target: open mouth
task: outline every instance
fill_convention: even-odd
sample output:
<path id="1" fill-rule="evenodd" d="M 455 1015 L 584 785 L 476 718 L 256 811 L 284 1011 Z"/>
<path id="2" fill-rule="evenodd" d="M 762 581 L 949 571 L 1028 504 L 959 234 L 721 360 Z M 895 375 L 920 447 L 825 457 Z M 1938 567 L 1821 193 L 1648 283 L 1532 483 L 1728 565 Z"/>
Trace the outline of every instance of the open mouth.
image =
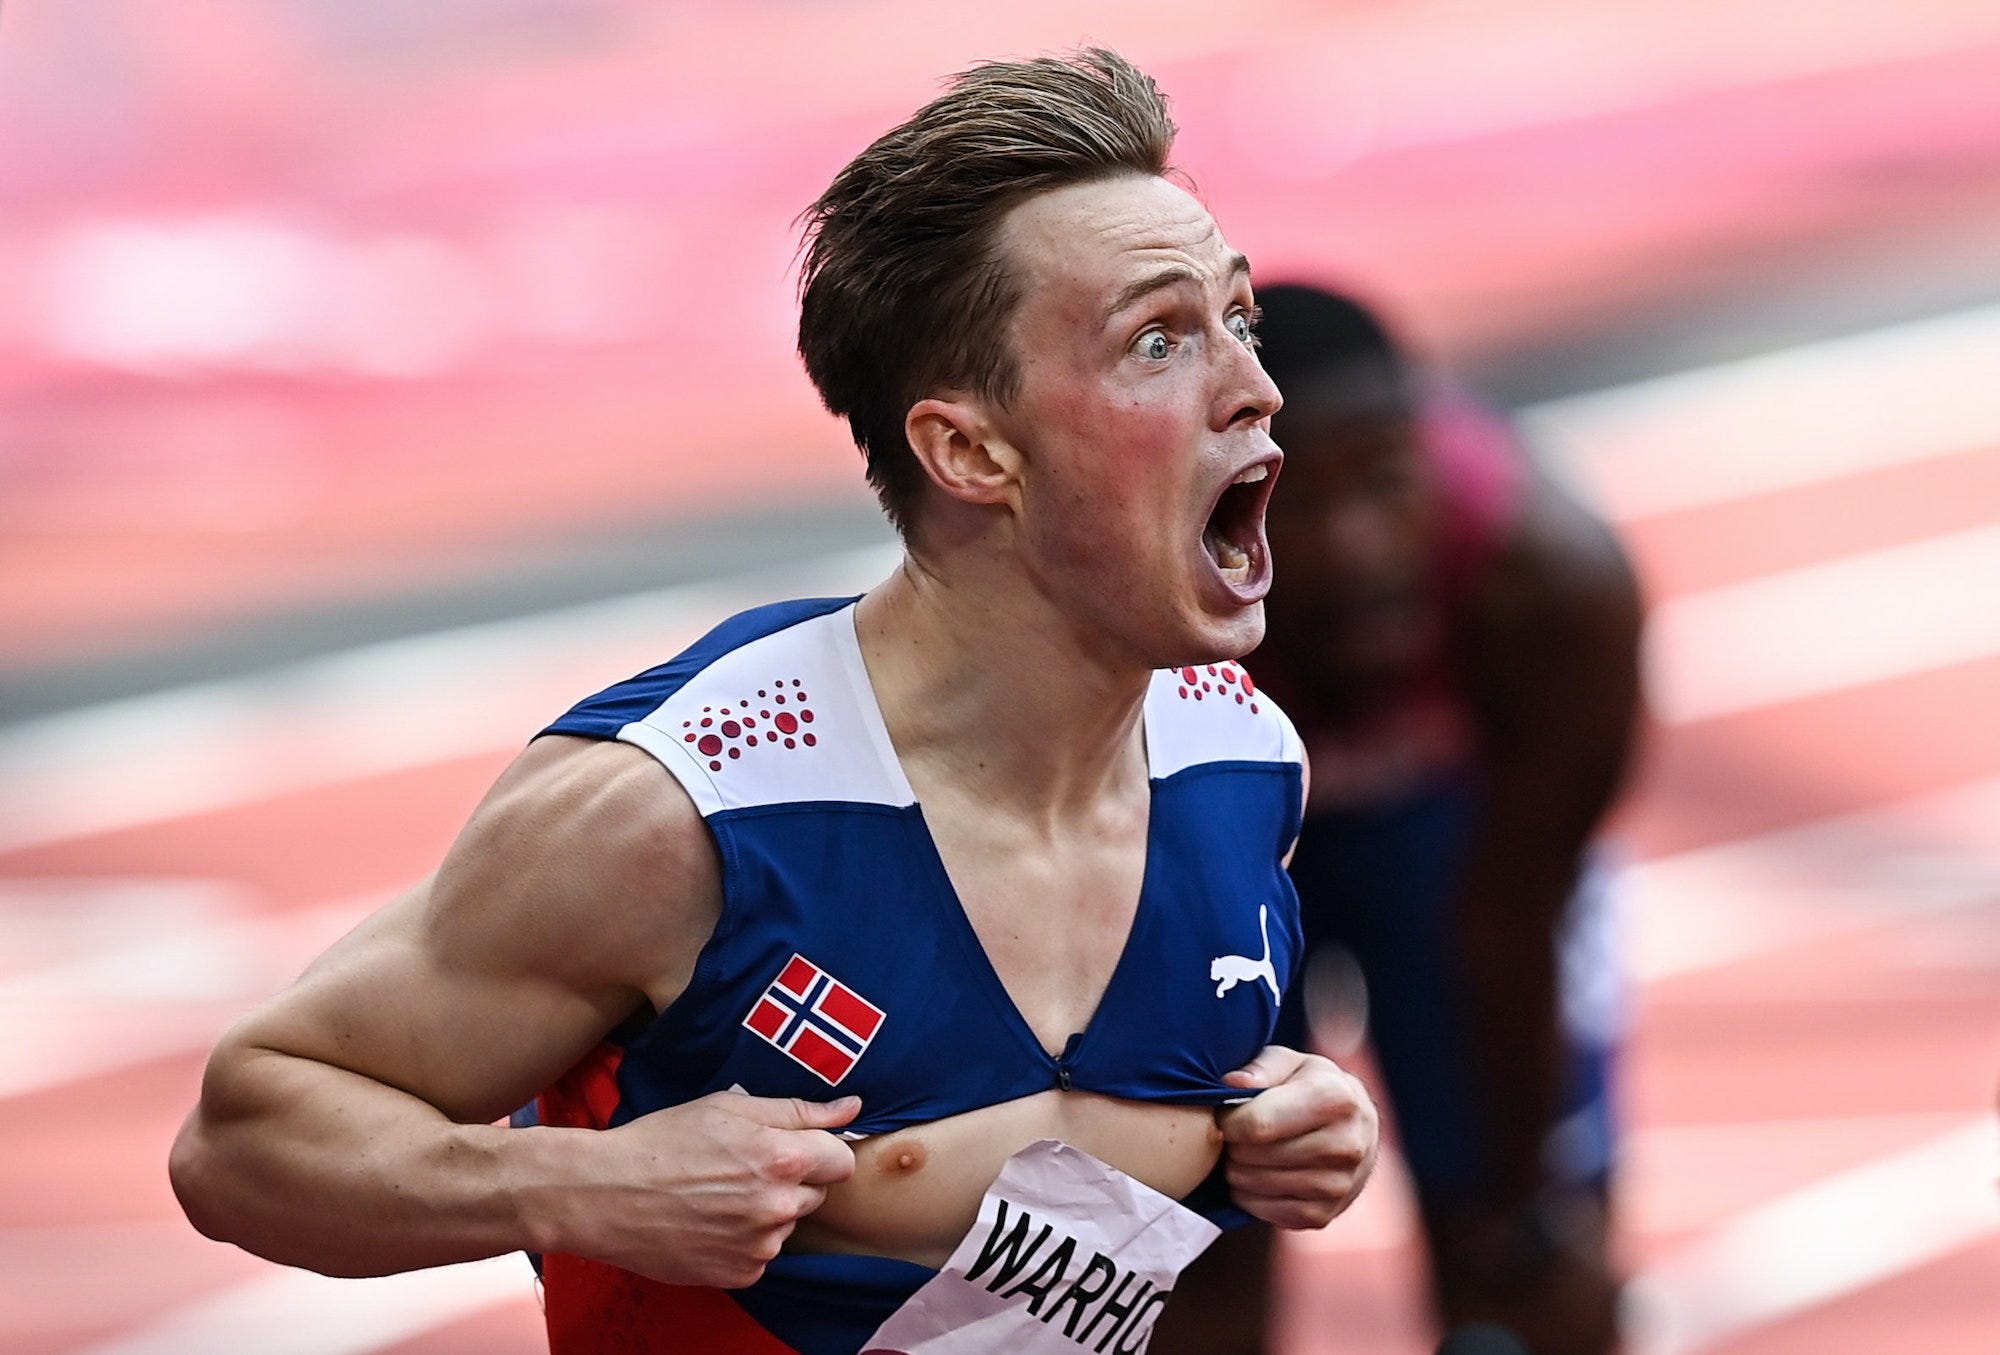
<path id="1" fill-rule="evenodd" d="M 1224 488 L 1209 516 L 1202 534 L 1202 544 L 1226 583 L 1237 589 L 1249 586 L 1259 572 L 1264 552 L 1263 513 L 1270 487 L 1271 462 L 1266 461 L 1244 469 Z"/>

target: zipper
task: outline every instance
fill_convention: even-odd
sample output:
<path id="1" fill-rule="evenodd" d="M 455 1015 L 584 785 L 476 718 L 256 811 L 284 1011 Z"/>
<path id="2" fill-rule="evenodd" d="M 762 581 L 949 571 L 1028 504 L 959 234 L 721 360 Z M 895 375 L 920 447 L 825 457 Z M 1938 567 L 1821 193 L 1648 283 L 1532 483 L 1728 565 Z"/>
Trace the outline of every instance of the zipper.
<path id="1" fill-rule="evenodd" d="M 1077 1049 L 1083 1036 L 1081 1031 L 1068 1037 L 1061 1053 L 1055 1061 L 1056 1083 L 1059 1090 L 1068 1091 L 1072 1089 L 1072 1066 L 1075 1060 Z"/>

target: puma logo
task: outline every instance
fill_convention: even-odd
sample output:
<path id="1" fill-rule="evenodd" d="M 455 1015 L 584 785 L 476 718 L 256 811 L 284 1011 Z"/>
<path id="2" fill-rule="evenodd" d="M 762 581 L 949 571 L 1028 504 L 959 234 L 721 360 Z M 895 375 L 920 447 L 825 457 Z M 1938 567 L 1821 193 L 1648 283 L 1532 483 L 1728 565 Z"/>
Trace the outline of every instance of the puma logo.
<path id="1" fill-rule="evenodd" d="M 1263 955 L 1257 959 L 1235 955 L 1226 955 L 1215 958 L 1210 965 L 1210 979 L 1217 982 L 1216 997 L 1221 998 L 1235 985 L 1261 979 L 1269 985 L 1274 1001 L 1281 1001 L 1281 994 L 1274 968 L 1271 963 L 1268 933 L 1268 907 L 1260 906 L 1259 913 L 1260 929 L 1263 939 Z"/>

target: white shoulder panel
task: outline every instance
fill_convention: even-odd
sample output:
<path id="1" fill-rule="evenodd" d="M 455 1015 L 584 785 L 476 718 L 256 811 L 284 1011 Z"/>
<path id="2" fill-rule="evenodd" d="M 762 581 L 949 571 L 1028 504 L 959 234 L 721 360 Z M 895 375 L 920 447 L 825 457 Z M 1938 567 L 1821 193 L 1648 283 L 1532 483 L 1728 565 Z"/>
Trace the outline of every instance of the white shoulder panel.
<path id="1" fill-rule="evenodd" d="M 1163 778 L 1202 763 L 1225 762 L 1303 763 L 1302 744 L 1288 717 L 1257 687 L 1249 674 L 1239 664 L 1225 662 L 1156 672 L 1148 694 L 1145 717 L 1152 777 Z"/>
<path id="2" fill-rule="evenodd" d="M 721 811 L 797 802 L 855 802 L 902 806 L 914 801 L 889 746 L 854 636 L 851 606 L 811 619 L 749 643 L 718 658 L 645 718 L 622 727 L 618 737 L 650 751 L 686 788 L 704 817 Z"/>

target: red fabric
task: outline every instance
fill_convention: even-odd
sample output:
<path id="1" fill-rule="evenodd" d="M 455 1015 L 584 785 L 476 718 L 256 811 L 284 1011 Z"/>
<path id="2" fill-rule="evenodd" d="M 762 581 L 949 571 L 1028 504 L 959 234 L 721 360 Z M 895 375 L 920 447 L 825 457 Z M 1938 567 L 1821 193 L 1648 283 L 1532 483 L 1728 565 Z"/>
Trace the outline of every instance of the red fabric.
<path id="1" fill-rule="evenodd" d="M 617 1075 L 624 1053 L 622 1048 L 608 1043 L 597 1046 L 537 1099 L 537 1115 L 539 1124 L 558 1127 L 603 1129 L 608 1127 L 621 1101 Z"/>
<path id="2" fill-rule="evenodd" d="M 545 1311 L 551 1355 L 798 1355 L 760 1326 L 722 1290 L 665 1285 L 603 1263 L 553 1253 L 544 1259 Z"/>
<path id="3" fill-rule="evenodd" d="M 752 1320 L 723 1290 L 664 1285 L 604 1263 L 562 1254 L 548 1254 L 543 1258 L 544 1308 L 552 1355 L 797 1355 Z M 584 1057 L 537 1100 L 538 1118 L 544 1126 L 607 1129 L 622 1100 L 617 1075 L 625 1050 L 606 1042 Z"/>

